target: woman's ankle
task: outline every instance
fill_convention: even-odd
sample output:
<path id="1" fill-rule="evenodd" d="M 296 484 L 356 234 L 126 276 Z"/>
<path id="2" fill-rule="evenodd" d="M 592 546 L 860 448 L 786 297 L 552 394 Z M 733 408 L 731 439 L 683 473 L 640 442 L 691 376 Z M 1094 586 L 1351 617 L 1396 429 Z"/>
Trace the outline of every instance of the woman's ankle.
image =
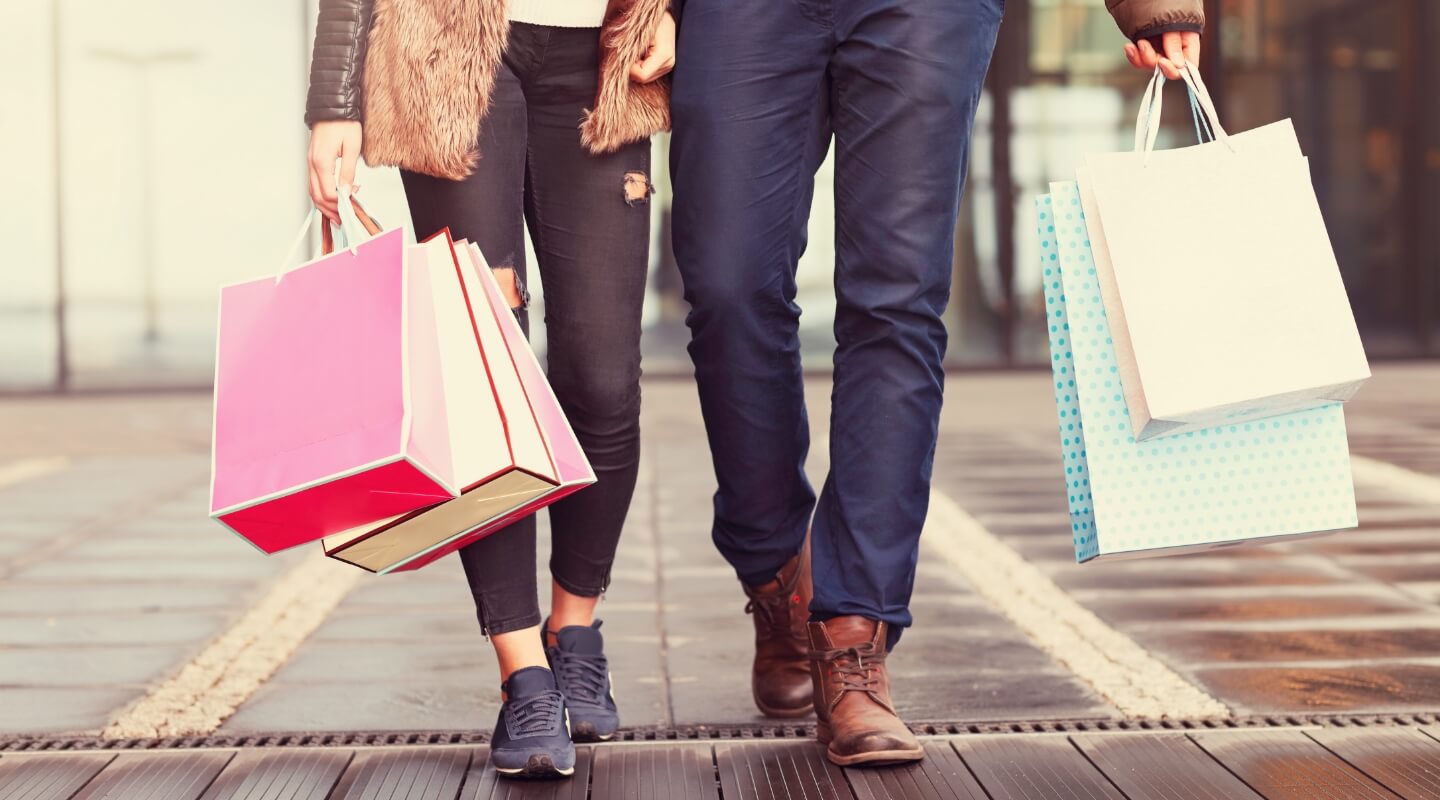
<path id="1" fill-rule="evenodd" d="M 538 667 L 550 669 L 541 640 L 538 625 L 527 628 L 491 636 L 491 641 L 494 648 L 499 666 L 502 686 L 514 672 L 529 667 Z"/>
<path id="2" fill-rule="evenodd" d="M 595 613 L 599 600 L 599 596 L 586 596 L 572 593 L 557 582 L 552 583 L 552 595 L 551 614 L 546 624 L 546 641 L 551 644 L 555 633 L 564 627 L 580 626 L 587 627 L 593 624 Z"/>

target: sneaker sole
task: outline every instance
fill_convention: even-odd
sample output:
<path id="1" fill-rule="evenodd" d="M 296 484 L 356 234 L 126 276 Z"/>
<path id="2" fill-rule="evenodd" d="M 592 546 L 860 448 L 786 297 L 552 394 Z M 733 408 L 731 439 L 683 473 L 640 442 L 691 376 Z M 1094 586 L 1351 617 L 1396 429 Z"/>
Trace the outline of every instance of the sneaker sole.
<path id="1" fill-rule="evenodd" d="M 552 758 L 547 755 L 537 754 L 531 756 L 524 767 L 507 769 L 497 767 L 496 772 L 507 777 L 538 780 L 562 778 L 572 776 L 575 770 L 573 766 L 564 770 L 556 767 Z"/>
<path id="2" fill-rule="evenodd" d="M 615 732 L 604 734 L 599 734 L 594 724 L 586 722 L 577 722 L 572 724 L 572 740 L 578 743 L 584 743 L 607 742 L 614 738 Z"/>

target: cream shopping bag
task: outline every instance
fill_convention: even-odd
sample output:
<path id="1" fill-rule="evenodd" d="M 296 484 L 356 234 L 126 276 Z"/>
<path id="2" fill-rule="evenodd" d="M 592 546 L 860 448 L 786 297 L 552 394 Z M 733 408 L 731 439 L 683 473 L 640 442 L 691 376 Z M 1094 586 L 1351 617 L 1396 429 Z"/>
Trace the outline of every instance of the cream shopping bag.
<path id="1" fill-rule="evenodd" d="M 1133 152 L 1090 155 L 1077 175 L 1092 248 L 1135 437 L 1142 441 L 1224 423 L 1245 422 L 1349 399 L 1371 374 L 1303 154 L 1289 119 L 1230 136 L 1223 128 L 1197 69 L 1191 65 L 1183 77 L 1215 140 L 1174 150 L 1155 150 L 1164 77 L 1157 71 L 1142 102 Z M 1076 224 L 1075 220 L 1056 219 L 1056 225 Z"/>

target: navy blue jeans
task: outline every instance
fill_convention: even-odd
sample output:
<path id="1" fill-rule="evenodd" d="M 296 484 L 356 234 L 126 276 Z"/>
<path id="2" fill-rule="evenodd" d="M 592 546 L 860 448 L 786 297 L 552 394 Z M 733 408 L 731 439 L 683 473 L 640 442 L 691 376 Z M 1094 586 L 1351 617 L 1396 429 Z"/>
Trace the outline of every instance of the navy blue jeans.
<path id="1" fill-rule="evenodd" d="M 690 346 L 718 484 L 714 502 L 714 542 L 747 585 L 768 582 L 800 548 L 813 513 L 814 619 L 857 614 L 890 623 L 895 636 L 912 621 L 908 610 L 928 496 L 942 395 L 946 331 L 941 318 L 949 297 L 955 224 L 973 118 L 1003 10 L 1003 0 L 686 0 L 681 20 L 673 94 L 674 247 L 689 303 Z M 805 243 L 813 180 L 833 136 L 835 144 L 836 316 L 829 472 L 818 500 L 803 470 L 809 443 L 799 350 L 795 271 Z"/>

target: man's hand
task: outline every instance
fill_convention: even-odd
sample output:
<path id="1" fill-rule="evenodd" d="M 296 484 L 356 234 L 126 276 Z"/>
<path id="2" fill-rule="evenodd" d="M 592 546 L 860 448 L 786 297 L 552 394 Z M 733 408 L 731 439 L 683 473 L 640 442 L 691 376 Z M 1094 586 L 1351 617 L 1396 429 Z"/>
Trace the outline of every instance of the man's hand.
<path id="1" fill-rule="evenodd" d="M 633 82 L 644 84 L 651 83 L 668 73 L 674 68 L 676 61 L 676 23 L 674 17 L 667 11 L 660 21 L 651 44 L 644 57 L 633 65 L 630 70 L 630 77 Z"/>
<path id="2" fill-rule="evenodd" d="M 1126 43 L 1124 51 L 1128 61 L 1137 68 L 1152 72 L 1158 65 L 1167 79 L 1176 80 L 1181 79 L 1180 68 L 1186 60 L 1197 65 L 1200 63 L 1201 45 L 1201 34 L 1193 32 L 1170 32 L 1162 34 L 1161 41 L 1164 55 L 1158 54 L 1149 40 L 1141 40 L 1138 44 Z"/>
<path id="3" fill-rule="evenodd" d="M 335 224 L 339 225 L 337 185 L 353 191 L 356 168 L 362 145 L 362 123 L 350 120 L 317 121 L 312 127 L 309 151 L 309 173 L 310 195 L 316 208 Z M 338 158 L 341 162 L 338 184 L 335 175 L 335 163 Z"/>

